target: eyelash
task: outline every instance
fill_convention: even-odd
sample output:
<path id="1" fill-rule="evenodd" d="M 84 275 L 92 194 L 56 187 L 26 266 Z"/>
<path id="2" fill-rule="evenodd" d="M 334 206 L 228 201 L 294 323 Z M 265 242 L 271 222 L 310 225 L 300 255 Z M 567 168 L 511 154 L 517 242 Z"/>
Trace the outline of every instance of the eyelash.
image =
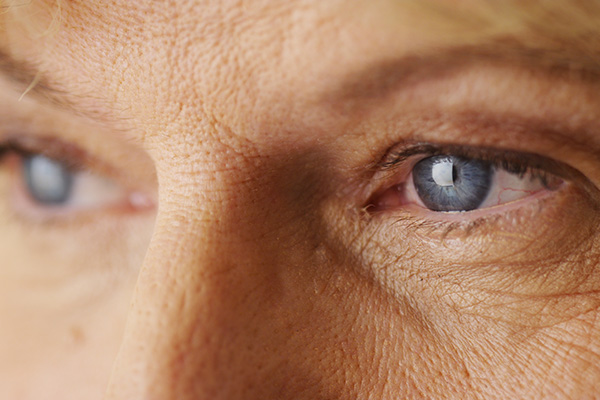
<path id="1" fill-rule="evenodd" d="M 391 151 L 377 165 L 377 169 L 383 176 L 383 190 L 378 190 L 369 200 L 365 209 L 371 214 L 380 214 L 389 209 L 376 206 L 376 199 L 386 190 L 405 182 L 416 163 L 425 158 L 441 155 L 449 155 L 485 161 L 497 170 L 501 169 L 522 178 L 527 174 L 540 181 L 545 187 L 550 189 L 549 182 L 558 178 L 568 183 L 575 181 L 583 181 L 584 185 L 589 185 L 589 181 L 577 171 L 559 162 L 535 154 L 498 149 L 471 147 L 449 144 L 413 143 L 415 144 L 403 145 L 401 149 Z M 399 212 L 394 215 L 398 222 L 406 223 L 416 229 L 425 229 L 429 235 L 434 232 L 441 232 L 441 238 L 445 237 L 454 230 L 461 230 L 466 235 L 472 233 L 479 227 L 490 226 L 497 222 L 505 216 L 507 212 L 514 213 L 520 209 L 512 209 L 504 212 L 499 212 L 477 216 L 477 210 L 462 213 L 453 219 L 445 218 L 443 213 L 427 210 L 427 216 L 418 215 L 406 210 L 391 210 Z"/>
<path id="2" fill-rule="evenodd" d="M 553 160 L 529 153 L 520 153 L 511 151 L 485 148 L 467 147 L 455 145 L 445 145 L 417 144 L 399 151 L 393 152 L 379 165 L 379 169 L 390 171 L 403 164 L 408 160 L 414 157 L 420 157 L 420 159 L 439 155 L 450 155 L 485 161 L 491 164 L 493 168 L 505 170 L 511 174 L 515 174 L 522 178 L 525 174 L 530 173 L 536 178 L 540 179 L 544 182 L 550 174 L 561 178 L 566 177 L 567 173 L 563 165 Z"/>

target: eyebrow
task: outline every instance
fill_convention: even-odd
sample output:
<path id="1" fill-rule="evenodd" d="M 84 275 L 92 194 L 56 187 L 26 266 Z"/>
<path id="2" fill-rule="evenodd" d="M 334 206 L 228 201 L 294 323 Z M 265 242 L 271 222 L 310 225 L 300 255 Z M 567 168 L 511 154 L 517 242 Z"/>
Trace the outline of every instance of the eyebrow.
<path id="1" fill-rule="evenodd" d="M 25 92 L 31 92 L 43 97 L 49 97 L 53 99 L 60 95 L 64 95 L 64 92 L 57 87 L 50 84 L 37 67 L 32 64 L 16 60 L 6 52 L 0 51 L 0 73 L 7 79 L 27 88 Z"/>
<path id="2" fill-rule="evenodd" d="M 77 98 L 84 99 L 84 96 L 79 96 L 68 92 L 61 87 L 59 83 L 53 82 L 42 71 L 39 67 L 33 64 L 22 61 L 18 61 L 9 54 L 0 49 L 0 75 L 10 82 L 16 83 L 22 92 L 21 98 L 27 95 L 31 95 L 36 98 L 48 104 L 77 115 L 87 117 L 99 122 L 108 124 L 119 130 L 114 124 L 120 120 L 110 111 L 116 111 L 106 104 L 103 104 L 105 109 L 82 104 Z"/>
<path id="3" fill-rule="evenodd" d="M 561 43 L 561 47 L 528 46 L 512 39 L 495 39 L 495 40 L 474 45 L 442 48 L 426 51 L 422 54 L 412 54 L 381 60 L 345 77 L 327 90 L 322 99 L 328 103 L 348 103 L 357 105 L 384 100 L 391 94 L 401 89 L 416 85 L 426 80 L 439 79 L 449 76 L 464 68 L 486 62 L 492 65 L 514 67 L 535 72 L 551 78 L 567 79 L 587 83 L 596 83 L 600 81 L 600 62 L 594 55 L 578 49 L 577 43 Z"/>
<path id="4" fill-rule="evenodd" d="M 411 54 L 377 61 L 361 70 L 350 74 L 325 91 L 322 100 L 330 104 L 343 103 L 352 107 L 354 104 L 363 106 L 383 100 L 400 89 L 413 86 L 425 80 L 438 79 L 448 76 L 463 68 L 484 62 L 521 68 L 538 72 L 550 77 L 568 79 L 589 83 L 596 83 L 600 81 L 600 60 L 588 52 L 579 50 L 580 43 L 561 42 L 561 47 L 527 46 L 513 39 L 500 38 L 490 41 L 468 46 L 456 46 L 429 50 L 421 54 Z M 26 62 L 18 61 L 0 49 L 0 74 L 24 88 L 23 95 L 30 94 L 62 109 L 103 122 L 114 123 L 114 117 L 96 107 L 86 108 L 71 99 L 75 96 L 62 89 L 59 84 L 50 81 L 37 66 Z"/>

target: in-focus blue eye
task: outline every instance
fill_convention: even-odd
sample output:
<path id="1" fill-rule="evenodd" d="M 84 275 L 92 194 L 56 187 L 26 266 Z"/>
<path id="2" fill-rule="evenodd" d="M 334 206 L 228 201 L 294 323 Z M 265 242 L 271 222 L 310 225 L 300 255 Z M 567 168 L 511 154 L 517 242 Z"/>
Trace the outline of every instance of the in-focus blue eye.
<path id="1" fill-rule="evenodd" d="M 64 205 L 69 199 L 71 195 L 73 184 L 73 174 L 63 163 L 41 155 L 32 155 L 24 158 L 23 163 L 23 172 L 29 194 L 35 201 L 43 205 Z"/>
<path id="2" fill-rule="evenodd" d="M 434 211 L 468 211 L 476 209 L 484 202 L 490 191 L 494 171 L 490 163 L 480 160 L 448 155 L 440 155 L 426 158 L 418 162 L 413 169 L 413 180 L 416 191 L 425 206 Z"/>

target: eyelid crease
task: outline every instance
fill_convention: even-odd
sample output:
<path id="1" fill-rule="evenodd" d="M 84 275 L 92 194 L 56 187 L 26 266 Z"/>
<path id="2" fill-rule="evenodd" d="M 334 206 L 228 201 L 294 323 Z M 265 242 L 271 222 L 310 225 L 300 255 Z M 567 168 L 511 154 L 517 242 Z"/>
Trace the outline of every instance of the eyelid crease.
<path id="1" fill-rule="evenodd" d="M 108 166 L 104 165 L 78 146 L 63 141 L 52 137 L 39 137 L 20 135 L 8 135 L 0 140 L 0 156 L 4 156 L 11 152 L 24 156 L 41 155 L 59 162 L 66 166 L 70 170 L 74 172 L 86 170 L 97 170 L 108 175 L 112 175 Z"/>
<path id="2" fill-rule="evenodd" d="M 381 170 L 391 170 L 414 156 L 421 155 L 427 157 L 441 155 L 451 155 L 486 161 L 511 173 L 522 175 L 526 172 L 533 170 L 545 171 L 564 179 L 574 181 L 583 180 L 588 184 L 592 184 L 583 174 L 575 169 L 557 161 L 532 153 L 485 147 L 480 147 L 451 144 L 435 144 L 418 142 L 413 144 L 404 144 L 402 149 L 390 151 L 376 167 Z"/>

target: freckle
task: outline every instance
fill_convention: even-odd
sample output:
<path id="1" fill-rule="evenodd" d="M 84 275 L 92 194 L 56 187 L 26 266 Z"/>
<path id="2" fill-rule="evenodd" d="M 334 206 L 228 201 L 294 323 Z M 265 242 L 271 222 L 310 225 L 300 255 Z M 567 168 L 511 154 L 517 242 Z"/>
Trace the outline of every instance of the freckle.
<path id="1" fill-rule="evenodd" d="M 82 329 L 78 326 L 72 326 L 70 329 L 70 334 L 72 343 L 76 345 L 80 345 L 84 343 L 85 339 L 85 335 Z"/>

